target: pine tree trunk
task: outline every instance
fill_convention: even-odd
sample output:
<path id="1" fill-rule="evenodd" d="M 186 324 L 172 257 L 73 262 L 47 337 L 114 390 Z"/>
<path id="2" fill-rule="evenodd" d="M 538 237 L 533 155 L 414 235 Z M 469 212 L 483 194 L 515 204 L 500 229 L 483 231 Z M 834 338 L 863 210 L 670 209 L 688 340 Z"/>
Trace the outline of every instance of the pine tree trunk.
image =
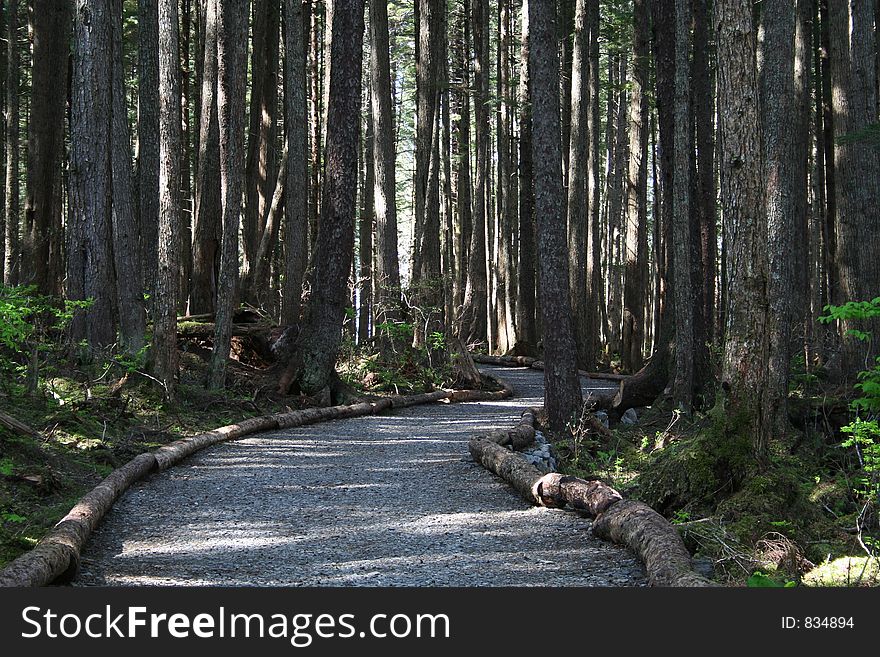
<path id="1" fill-rule="evenodd" d="M 574 317 L 579 367 L 587 370 L 591 364 L 587 359 L 589 337 L 587 331 L 587 314 L 593 312 L 593 307 L 587 307 L 586 286 L 587 231 L 592 199 L 588 199 L 587 171 L 588 167 L 590 140 L 587 123 L 587 116 L 591 109 L 591 90 L 589 84 L 589 30 L 587 10 L 588 0 L 578 0 L 574 20 L 573 60 L 571 85 L 570 134 L 568 162 L 567 222 L 571 305 Z"/>
<path id="2" fill-rule="evenodd" d="M 455 71 L 459 77 L 457 81 L 458 115 L 455 131 L 457 149 L 456 156 L 456 206 L 457 229 L 455 309 L 459 320 L 458 327 L 459 335 L 466 336 L 465 322 L 467 318 L 465 303 L 465 298 L 471 265 L 470 252 L 473 226 L 472 203 L 471 151 L 470 124 L 471 120 L 470 103 L 469 46 L 469 0 L 463 0 L 455 30 L 457 36 L 453 53 L 455 60 Z"/>
<path id="3" fill-rule="evenodd" d="M 335 0 L 332 20 L 330 92 L 327 123 L 326 162 L 323 210 L 316 247 L 313 291 L 303 336 L 301 353 L 302 365 L 296 379 L 300 390 L 310 395 L 319 393 L 332 383 L 345 309 L 348 302 L 348 280 L 353 255 L 360 116 L 364 6 L 362 0 Z"/>
<path id="4" fill-rule="evenodd" d="M 880 207 L 880 156 L 875 145 L 868 142 L 860 132 L 877 123 L 876 80 L 872 1 L 829 2 L 830 65 L 834 122 L 834 160 L 836 183 L 835 258 L 839 273 L 840 292 L 838 297 L 832 296 L 832 303 L 871 300 L 880 294 L 880 239 L 877 228 Z M 876 336 L 880 335 L 880 319 L 867 322 L 842 322 L 843 375 L 852 380 L 858 371 L 871 366 L 880 350 Z M 875 339 L 867 344 L 849 335 L 848 330 L 853 328 L 874 333 Z"/>
<path id="5" fill-rule="evenodd" d="M 192 314 L 213 313 L 215 305 L 222 233 L 222 205 L 220 188 L 219 151 L 219 127 L 217 109 L 217 34 L 219 20 L 217 9 L 217 0 L 206 0 L 204 48 L 198 145 L 193 226 L 193 268 L 189 309 Z"/>
<path id="6" fill-rule="evenodd" d="M 27 194 L 25 204 L 28 246 L 31 261 L 44 264 L 34 269 L 32 282 L 41 295 L 60 295 L 63 266 L 62 249 L 62 188 L 61 165 L 64 146 L 65 114 L 69 81 L 67 64 L 72 23 L 71 3 L 48 0 L 34 0 L 31 15 L 32 50 L 30 118 L 28 126 L 28 149 Z"/>
<path id="7" fill-rule="evenodd" d="M 645 307 L 647 279 L 647 237 L 648 97 L 646 92 L 649 84 L 649 33 L 648 6 L 645 0 L 634 0 L 634 30 L 633 35 L 634 51 L 633 74 L 631 81 L 629 117 L 629 162 L 626 185 L 627 194 L 625 248 L 625 277 L 622 346 L 622 366 L 632 373 L 641 368 L 643 362 L 646 316 Z"/>
<path id="8" fill-rule="evenodd" d="M 113 245 L 115 258 L 116 290 L 121 348 L 133 356 L 144 346 L 145 336 L 144 287 L 142 276 L 142 266 L 139 249 L 139 237 L 132 185 L 133 177 L 130 149 L 130 130 L 125 90 L 125 76 L 123 54 L 123 0 L 112 0 L 113 23 L 112 44 L 112 152 L 112 211 Z"/>
<path id="9" fill-rule="evenodd" d="M 6 151 L 5 174 L 5 224 L 4 281 L 7 286 L 18 285 L 21 263 L 19 232 L 19 127 L 20 115 L 19 108 L 20 62 L 18 39 L 18 21 L 19 5 L 18 0 L 9 0 L 7 10 L 7 65 L 6 88 Z"/>
<path id="10" fill-rule="evenodd" d="M 306 70 L 307 51 L 306 34 L 307 6 L 300 0 L 285 0 L 285 29 L 284 34 L 285 50 L 284 73 L 285 131 L 288 155 L 284 217 L 285 252 L 281 324 L 287 326 L 299 324 L 301 310 L 302 284 L 306 265 L 308 225 L 308 158 Z"/>
<path id="11" fill-rule="evenodd" d="M 705 328 L 704 341 L 712 341 L 714 337 L 716 293 L 717 228 L 715 160 L 715 70 L 712 61 L 713 40 L 710 28 L 711 18 L 710 0 L 695 0 L 693 4 L 694 18 L 694 46 L 692 67 L 694 115 L 697 147 L 697 161 L 695 186 L 697 209 L 699 220 L 700 254 L 703 276 L 701 281 L 703 306 L 701 311 Z M 699 351 L 708 352 L 704 345 L 696 345 Z M 699 352 L 694 362 L 701 363 Z"/>
<path id="12" fill-rule="evenodd" d="M 730 292 L 727 296 L 722 385 L 727 397 L 725 405 L 728 429 L 737 437 L 746 436 L 751 439 L 755 459 L 760 464 L 767 463 L 770 420 L 763 414 L 767 383 L 768 342 L 767 279 L 767 230 L 762 175 L 758 79 L 756 69 L 756 40 L 750 0 L 715 0 L 715 22 L 718 57 L 718 97 L 721 156 L 722 203 L 727 247 L 727 278 Z"/>
<path id="13" fill-rule="evenodd" d="M 515 345 L 515 292 L 514 271 L 511 265 L 513 245 L 512 235 L 515 218 L 515 203 L 512 197 L 512 181 L 514 173 L 512 169 L 511 128 L 509 115 L 511 106 L 509 49 L 510 43 L 510 0 L 500 0 L 499 5 L 498 81 L 500 93 L 497 131 L 498 153 L 498 227 L 496 231 L 496 240 L 498 247 L 496 266 L 496 326 L 496 350 L 500 353 L 505 353 Z"/>
<path id="14" fill-rule="evenodd" d="M 159 211 L 158 275 L 155 284 L 153 347 L 153 369 L 155 377 L 163 383 L 167 397 L 173 398 L 178 365 L 177 336 L 177 300 L 180 260 L 180 154 L 181 138 L 179 54 L 178 49 L 178 6 L 176 0 L 159 0 L 158 8 L 159 26 L 159 139 L 159 185 L 158 189 Z"/>
<path id="15" fill-rule="evenodd" d="M 276 0 L 254 0 L 253 5 L 251 80 L 250 109 L 245 176 L 245 201 L 242 230 L 243 261 L 242 276 L 242 292 L 247 302 L 256 302 L 255 285 L 260 284 L 252 280 L 257 267 L 256 260 L 260 238 L 263 233 L 277 177 L 276 148 L 276 132 L 278 97 L 280 3 Z"/>
<path id="16" fill-rule="evenodd" d="M 588 2 L 589 52 L 589 66 L 590 108 L 587 115 L 587 130 L 589 135 L 588 160 L 589 229 L 586 262 L 586 276 L 587 290 L 584 303 L 589 310 L 586 314 L 585 332 L 587 338 L 583 355 L 585 363 L 588 367 L 595 364 L 598 360 L 600 349 L 600 338 L 601 318 L 597 308 L 604 306 L 601 259 L 601 211 L 600 192 L 601 188 L 600 149 L 601 130 L 600 109 L 600 68 L 599 45 L 600 18 L 599 3 Z"/>
<path id="17" fill-rule="evenodd" d="M 138 219 L 140 227 L 143 275 L 151 299 L 155 299 L 155 285 L 158 275 L 158 235 L 159 213 L 158 201 L 159 187 L 159 116 L 158 43 L 159 39 L 158 0 L 138 0 L 138 152 L 137 169 L 139 202 Z"/>
<path id="18" fill-rule="evenodd" d="M 178 297 L 178 309 L 183 314 L 187 314 L 192 274 L 193 206 L 192 181 L 192 150 L 191 141 L 192 125 L 190 113 L 192 102 L 190 52 L 192 45 L 192 0 L 181 0 L 180 7 L 181 17 L 180 53 L 181 123 L 181 208 L 180 271 Z"/>
<path id="19" fill-rule="evenodd" d="M 767 407 L 768 421 L 774 423 L 775 433 L 783 434 L 788 430 L 787 401 L 795 306 L 792 292 L 795 288 L 795 250 L 800 240 L 797 215 L 799 200 L 806 195 L 805 175 L 806 145 L 805 125 L 799 122 L 801 93 L 796 88 L 795 52 L 796 14 L 787 7 L 772 3 L 763 11 L 763 63 L 761 73 L 761 90 L 764 170 L 769 256 L 768 298 L 769 302 L 768 327 L 769 332 L 768 391 Z"/>
<path id="20" fill-rule="evenodd" d="M 222 204 L 222 241 L 218 282 L 214 342 L 207 383 L 212 390 L 224 387 L 226 366 L 229 354 L 233 314 L 237 303 L 239 276 L 239 256 L 238 242 L 243 181 L 244 147 L 244 109 L 247 63 L 247 33 L 248 3 L 237 0 L 218 0 L 217 11 L 219 20 L 217 65 L 218 71 L 217 104 L 220 129 L 220 169 Z"/>
<path id="21" fill-rule="evenodd" d="M 75 15 L 70 167 L 71 213 L 68 225 L 67 272 L 66 298 L 73 300 L 93 299 L 83 318 L 76 318 L 71 326 L 71 338 L 75 342 L 85 338 L 93 351 L 115 343 L 116 333 L 113 318 L 113 263 L 110 206 L 111 184 L 110 148 L 111 140 L 111 57 L 112 53 L 110 0 L 78 0 Z"/>
<path id="22" fill-rule="evenodd" d="M 488 336 L 488 313 L 487 234 L 487 187 L 489 180 L 490 121 L 487 103 L 489 99 L 488 4 L 485 0 L 474 0 L 471 4 L 471 25 L 474 53 L 474 110 L 475 122 L 476 166 L 468 273 L 462 321 L 462 336 L 468 344 L 486 344 Z"/>
<path id="23" fill-rule="evenodd" d="M 676 328 L 675 349 L 675 374 L 673 392 L 674 402 L 688 414 L 693 406 L 694 364 L 694 299 L 691 274 L 691 179 L 691 162 L 693 151 L 690 100 L 690 31 L 691 21 L 690 0 L 676 0 L 675 91 L 675 129 L 673 225 L 675 317 Z"/>
<path id="24" fill-rule="evenodd" d="M 530 38 L 529 75 L 532 104 L 532 127 L 535 201 L 543 324 L 553 328 L 544 335 L 545 383 L 545 403 L 551 427 L 561 432 L 575 414 L 580 411 L 582 399 L 577 370 L 575 337 L 570 302 L 565 220 L 563 210 L 564 198 L 562 184 L 558 80 L 559 70 L 556 49 L 556 13 L 554 3 L 530 1 L 528 5 Z"/>
<path id="25" fill-rule="evenodd" d="M 377 294 L 378 311 L 375 316 L 378 324 L 401 316 L 400 278 L 398 258 L 395 137 L 392 100 L 387 4 L 380 2 L 370 2 L 370 22 L 371 108 L 374 137 L 375 188 L 373 197 L 376 226 L 377 254 L 374 277 Z"/>
<path id="26" fill-rule="evenodd" d="M 370 111 L 366 111 L 365 134 L 363 142 L 364 181 L 361 190 L 362 199 L 360 211 L 358 244 L 359 270 L 357 278 L 359 290 L 358 325 L 358 344 L 362 343 L 369 338 L 373 311 L 373 239 L 375 174 L 374 161 L 375 142 Z M 369 88 L 369 80 L 367 75 L 366 83 Z"/>

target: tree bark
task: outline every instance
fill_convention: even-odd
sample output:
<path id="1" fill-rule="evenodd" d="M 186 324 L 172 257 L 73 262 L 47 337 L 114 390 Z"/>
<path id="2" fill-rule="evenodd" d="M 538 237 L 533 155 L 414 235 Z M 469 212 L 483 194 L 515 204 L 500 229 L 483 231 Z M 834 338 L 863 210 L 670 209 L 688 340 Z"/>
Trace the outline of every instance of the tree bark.
<path id="1" fill-rule="evenodd" d="M 60 295 L 64 266 L 62 252 L 63 235 L 62 224 L 62 175 L 61 166 L 64 147 L 65 116 L 69 82 L 69 60 L 72 19 L 72 3 L 47 0 L 33 0 L 31 15 L 32 53 L 30 119 L 28 125 L 27 193 L 25 207 L 27 250 L 33 262 L 42 264 L 34 269 L 31 280 L 40 295 Z"/>
<path id="2" fill-rule="evenodd" d="M 136 355 L 145 343 L 145 315 L 141 255 L 139 249 L 139 236 L 132 184 L 133 178 L 130 149 L 131 140 L 125 89 L 125 77 L 123 53 L 123 0 L 112 0 L 112 97 L 111 101 L 112 121 L 112 201 L 113 244 L 116 279 L 116 299 L 120 331 L 120 347 L 130 355 Z"/>
<path id="3" fill-rule="evenodd" d="M 834 127 L 834 161 L 836 184 L 835 251 L 834 255 L 839 272 L 840 291 L 838 297 L 832 296 L 832 303 L 851 301 L 865 301 L 875 298 L 880 290 L 880 239 L 877 229 L 880 206 L 880 156 L 875 145 L 867 142 L 861 132 L 877 123 L 875 39 L 873 28 L 873 1 L 829 2 L 830 62 Z M 880 350 L 876 336 L 880 335 L 880 320 L 842 323 L 843 371 L 845 377 L 853 379 L 858 371 L 871 366 Z M 849 335 L 848 330 L 853 328 L 872 332 L 875 337 L 868 345 Z"/>
<path id="4" fill-rule="evenodd" d="M 4 281 L 7 286 L 18 285 L 21 265 L 21 255 L 19 233 L 19 158 L 20 116 L 19 107 L 20 63 L 18 31 L 18 21 L 19 5 L 18 0 L 9 0 L 7 10 L 7 65 L 6 88 L 6 151 L 5 174 L 5 234 Z"/>
<path id="5" fill-rule="evenodd" d="M 139 204 L 139 220 L 141 240 L 143 279 L 147 286 L 147 292 L 155 299 L 154 287 L 158 277 L 159 175 L 159 92 L 158 45 L 159 39 L 158 0 L 139 0 L 138 5 L 138 154 L 137 165 Z M 202 311 L 194 308 L 192 312 Z"/>
<path id="6" fill-rule="evenodd" d="M 335 0 L 332 21 L 330 89 L 325 159 L 326 163 L 323 210 L 316 247 L 313 291 L 303 337 L 301 351 L 302 365 L 297 378 L 300 390 L 309 395 L 319 393 L 329 385 L 334 374 L 336 358 L 348 296 L 347 283 L 353 255 L 358 149 L 359 142 L 364 8 L 362 0 Z"/>
<path id="7" fill-rule="evenodd" d="M 625 246 L 625 277 L 621 365 L 628 371 L 634 372 L 642 367 L 646 318 L 645 306 L 647 279 L 647 229 L 648 101 L 647 90 L 649 82 L 649 6 L 645 0 L 635 0 L 633 41 L 634 47 L 633 75 L 631 79 L 629 116 L 629 162 L 626 188 L 627 192 Z"/>
<path id="8" fill-rule="evenodd" d="M 715 157 L 715 69 L 712 63 L 714 44 L 711 32 L 711 13 L 710 0 L 694 0 L 694 43 L 692 68 L 693 104 L 697 149 L 696 178 L 694 182 L 696 210 L 699 220 L 699 248 L 702 277 L 699 283 L 702 287 L 701 297 L 703 305 L 698 311 L 702 314 L 702 334 L 695 341 L 695 367 L 705 372 L 695 371 L 698 389 L 702 387 L 701 380 L 711 372 L 708 361 L 708 348 L 705 343 L 714 341 L 716 294 L 717 227 Z"/>
<path id="9" fill-rule="evenodd" d="M 231 334 L 232 317 L 237 301 L 239 274 L 238 242 L 242 195 L 244 154 L 244 109 L 246 78 L 247 31 L 248 3 L 237 0 L 217 0 L 217 12 L 220 23 L 217 35 L 218 50 L 217 57 L 218 73 L 217 102 L 220 131 L 220 165 L 223 232 L 216 307 L 216 328 L 208 378 L 209 387 L 216 390 L 224 386 Z"/>
<path id="10" fill-rule="evenodd" d="M 588 195 L 587 172 L 589 156 L 590 138 L 586 118 L 591 110 L 591 89 L 589 85 L 589 32 L 587 0 L 578 0 L 575 10 L 572 73 L 570 95 L 571 102 L 570 117 L 570 140 L 568 144 L 568 183 L 567 206 L 568 242 L 571 304 L 575 322 L 578 364 L 587 369 L 591 364 L 588 360 L 588 313 L 593 312 L 593 308 L 587 306 L 586 287 L 587 232 L 592 200 Z"/>
<path id="11" fill-rule="evenodd" d="M 177 300 L 180 260 L 180 160 L 179 155 L 181 144 L 179 56 L 178 47 L 178 5 L 176 0 L 159 0 L 158 8 L 159 30 L 159 188 L 159 232 L 158 273 L 155 283 L 153 346 L 153 370 L 155 377 L 163 383 L 167 397 L 173 398 L 178 365 L 177 336 Z"/>
<path id="12" fill-rule="evenodd" d="M 263 233 L 277 177 L 276 148 L 276 132 L 278 95 L 280 3 L 276 0 L 254 0 L 253 6 L 250 110 L 245 171 L 245 199 L 242 230 L 243 262 L 242 273 L 242 292 L 248 301 L 256 302 L 253 275 L 257 267 L 256 260 L 260 238 Z"/>
<path id="13" fill-rule="evenodd" d="M 204 52 L 201 79 L 201 97 L 193 224 L 193 267 L 189 307 L 191 313 L 213 313 L 217 292 L 217 277 L 219 266 L 220 243 L 222 238 L 222 204 L 220 186 L 219 140 L 219 126 L 217 110 L 217 34 L 219 18 L 217 10 L 217 0 L 205 0 Z"/>
<path id="14" fill-rule="evenodd" d="M 761 73 L 761 90 L 765 194 L 769 264 L 768 293 L 769 307 L 768 320 L 769 342 L 767 420 L 774 425 L 775 433 L 783 434 L 788 431 L 787 403 L 790 363 L 792 352 L 792 331 L 795 311 L 792 291 L 796 289 L 794 252 L 800 239 L 796 233 L 798 200 L 806 194 L 806 126 L 799 121 L 801 92 L 796 89 L 795 39 L 796 35 L 796 13 L 778 3 L 771 3 L 763 10 L 763 61 Z"/>
<path id="15" fill-rule="evenodd" d="M 582 402 L 580 384 L 577 373 L 575 337 L 570 303 L 568 265 L 565 246 L 566 238 L 563 204 L 560 127 L 559 123 L 558 66 L 555 49 L 556 37 L 556 12 L 554 3 L 540 3 L 533 0 L 528 4 L 530 39 L 529 59 L 532 112 L 535 206 L 537 228 L 543 324 L 553 328 L 544 335 L 545 373 L 545 402 L 551 427 L 560 432 L 580 409 Z"/>
<path id="16" fill-rule="evenodd" d="M 71 197 L 71 212 L 68 228 L 67 298 L 73 300 L 93 299 L 83 317 L 75 318 L 71 325 L 71 338 L 75 342 L 85 338 L 92 351 L 114 344 L 116 336 L 112 305 L 114 285 L 110 206 L 111 184 L 110 148 L 111 140 L 111 57 L 112 53 L 110 0 L 77 0 L 74 31 L 73 91 L 71 117 L 70 189 Z"/>
<path id="17" fill-rule="evenodd" d="M 686 413 L 690 413 L 693 405 L 694 368 L 694 299 L 691 274 L 691 163 L 693 151 L 690 99 L 690 30 L 692 17 L 690 7 L 690 0 L 676 0 L 675 89 L 675 130 L 673 224 L 675 319 L 675 373 L 673 389 L 674 402 Z"/>
<path id="18" fill-rule="evenodd" d="M 370 2 L 370 56 L 371 108 L 374 137 L 374 148 L 375 188 L 373 194 L 377 246 L 376 269 L 374 276 L 377 298 L 376 323 L 383 323 L 398 317 L 402 314 L 401 288 L 398 257 L 395 136 L 392 100 L 387 2 Z"/>
<path id="19" fill-rule="evenodd" d="M 285 0 L 285 31 L 284 92 L 286 135 L 288 155 L 284 217 L 285 252 L 281 323 L 288 326 L 300 323 L 302 287 L 307 255 L 308 209 L 308 157 L 306 71 L 307 47 L 306 41 L 307 7 L 302 0 Z"/>
<path id="20" fill-rule="evenodd" d="M 763 189 L 758 98 L 759 92 L 756 68 L 756 44 L 751 2 L 747 0 L 716 0 L 715 23 L 718 57 L 718 97 L 721 156 L 722 203 L 727 247 L 727 275 L 730 292 L 727 296 L 722 385 L 726 395 L 726 411 L 729 430 L 751 436 L 754 456 L 759 464 L 767 463 L 770 423 L 763 411 L 767 384 L 768 338 L 766 220 Z"/>
<path id="21" fill-rule="evenodd" d="M 474 0 L 471 4 L 471 24 L 474 53 L 474 103 L 476 158 L 476 177 L 474 188 L 471 237 L 470 241 L 468 275 L 465 293 L 461 335 L 469 345 L 486 343 L 488 336 L 488 286 L 486 234 L 487 228 L 487 184 L 489 179 L 490 119 L 487 104 L 489 97 L 489 57 L 488 34 L 489 30 L 488 3 L 484 0 Z"/>

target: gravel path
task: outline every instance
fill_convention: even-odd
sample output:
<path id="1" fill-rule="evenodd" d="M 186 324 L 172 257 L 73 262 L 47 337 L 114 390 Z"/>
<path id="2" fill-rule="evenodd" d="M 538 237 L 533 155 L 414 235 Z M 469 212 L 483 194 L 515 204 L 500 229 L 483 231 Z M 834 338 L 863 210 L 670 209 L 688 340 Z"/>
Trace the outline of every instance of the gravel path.
<path id="1" fill-rule="evenodd" d="M 383 416 L 362 417 L 260 434 L 200 451 L 183 464 L 134 485 L 105 517 L 84 550 L 79 585 L 432 586 L 644 586 L 644 568 L 628 550 L 593 538 L 588 521 L 568 511 L 531 507 L 500 480 L 471 461 L 466 442 L 477 430 L 514 425 L 523 407 L 542 404 L 543 374 L 534 370 L 485 367 L 513 384 L 517 397 L 501 402 L 422 405 Z M 607 382 L 595 381 L 585 388 L 607 388 Z"/>

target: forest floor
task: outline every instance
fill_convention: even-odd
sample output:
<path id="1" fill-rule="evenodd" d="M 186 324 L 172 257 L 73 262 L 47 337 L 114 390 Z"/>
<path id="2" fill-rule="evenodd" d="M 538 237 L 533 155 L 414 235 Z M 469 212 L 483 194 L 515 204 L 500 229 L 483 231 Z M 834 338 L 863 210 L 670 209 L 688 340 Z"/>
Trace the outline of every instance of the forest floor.
<path id="1" fill-rule="evenodd" d="M 642 565 L 628 550 L 592 537 L 589 521 L 570 511 L 533 507 L 522 501 L 510 487 L 471 461 L 466 443 L 475 432 L 516 424 L 523 408 L 542 404 L 543 376 L 537 371 L 516 369 L 492 370 L 515 388 L 516 398 L 503 401 L 422 405 L 392 413 L 258 434 L 201 451 L 181 466 L 155 475 L 133 486 L 104 519 L 83 552 L 79 585 L 154 585 L 443 586 L 642 586 L 645 582 Z"/>
<path id="2" fill-rule="evenodd" d="M 597 416 L 611 429 L 602 433 L 585 416 L 571 435 L 555 437 L 554 445 L 561 473 L 601 479 L 630 498 L 646 502 L 676 525 L 693 555 L 713 561 L 718 580 L 734 585 L 765 586 L 880 586 L 880 560 L 866 554 L 876 549 L 869 528 L 876 520 L 865 515 L 871 504 L 864 504 L 859 456 L 841 447 L 840 429 L 848 416 L 844 390 L 825 388 L 813 378 L 807 386 L 794 387 L 789 401 L 794 424 L 788 435 L 775 437 L 769 466 L 762 469 L 755 468 L 749 435 L 732 436 L 723 432 L 723 412 L 719 407 L 686 418 L 661 401 L 652 407 L 638 409 L 624 422 L 614 414 Z"/>

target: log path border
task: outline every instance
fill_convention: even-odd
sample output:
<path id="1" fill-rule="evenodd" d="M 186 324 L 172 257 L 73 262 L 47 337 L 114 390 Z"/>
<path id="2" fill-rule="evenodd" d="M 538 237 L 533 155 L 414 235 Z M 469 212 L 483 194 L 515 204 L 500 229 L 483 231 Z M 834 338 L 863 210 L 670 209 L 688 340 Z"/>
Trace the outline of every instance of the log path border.
<path id="1" fill-rule="evenodd" d="M 538 506 L 558 508 L 567 506 L 593 519 L 592 533 L 599 538 L 624 545 L 632 549 L 645 565 L 649 584 L 653 586 L 674 587 L 710 587 L 718 584 L 693 571 L 691 557 L 680 535 L 671 523 L 644 503 L 626 499 L 617 491 L 599 480 L 586 480 L 557 473 L 544 474 L 513 449 L 530 435 L 534 437 L 535 410 L 531 409 L 524 412 L 518 425 L 509 431 L 496 431 L 475 435 L 469 442 L 469 451 L 475 461 L 507 482 L 527 501 Z"/>
<path id="2" fill-rule="evenodd" d="M 389 397 L 377 401 L 264 415 L 171 442 L 153 451 L 140 454 L 112 472 L 94 488 L 83 496 L 71 510 L 30 550 L 9 563 L 0 573 L 0 587 L 32 587 L 70 583 L 79 571 L 80 554 L 91 533 L 121 495 L 135 483 L 154 472 L 168 469 L 199 450 L 222 442 L 234 440 L 259 432 L 296 427 L 338 419 L 380 414 L 389 410 L 440 401 L 449 403 L 498 400 L 513 397 L 513 390 L 505 381 L 485 374 L 502 388 L 498 391 L 460 390 L 442 390 L 414 395 Z"/>

